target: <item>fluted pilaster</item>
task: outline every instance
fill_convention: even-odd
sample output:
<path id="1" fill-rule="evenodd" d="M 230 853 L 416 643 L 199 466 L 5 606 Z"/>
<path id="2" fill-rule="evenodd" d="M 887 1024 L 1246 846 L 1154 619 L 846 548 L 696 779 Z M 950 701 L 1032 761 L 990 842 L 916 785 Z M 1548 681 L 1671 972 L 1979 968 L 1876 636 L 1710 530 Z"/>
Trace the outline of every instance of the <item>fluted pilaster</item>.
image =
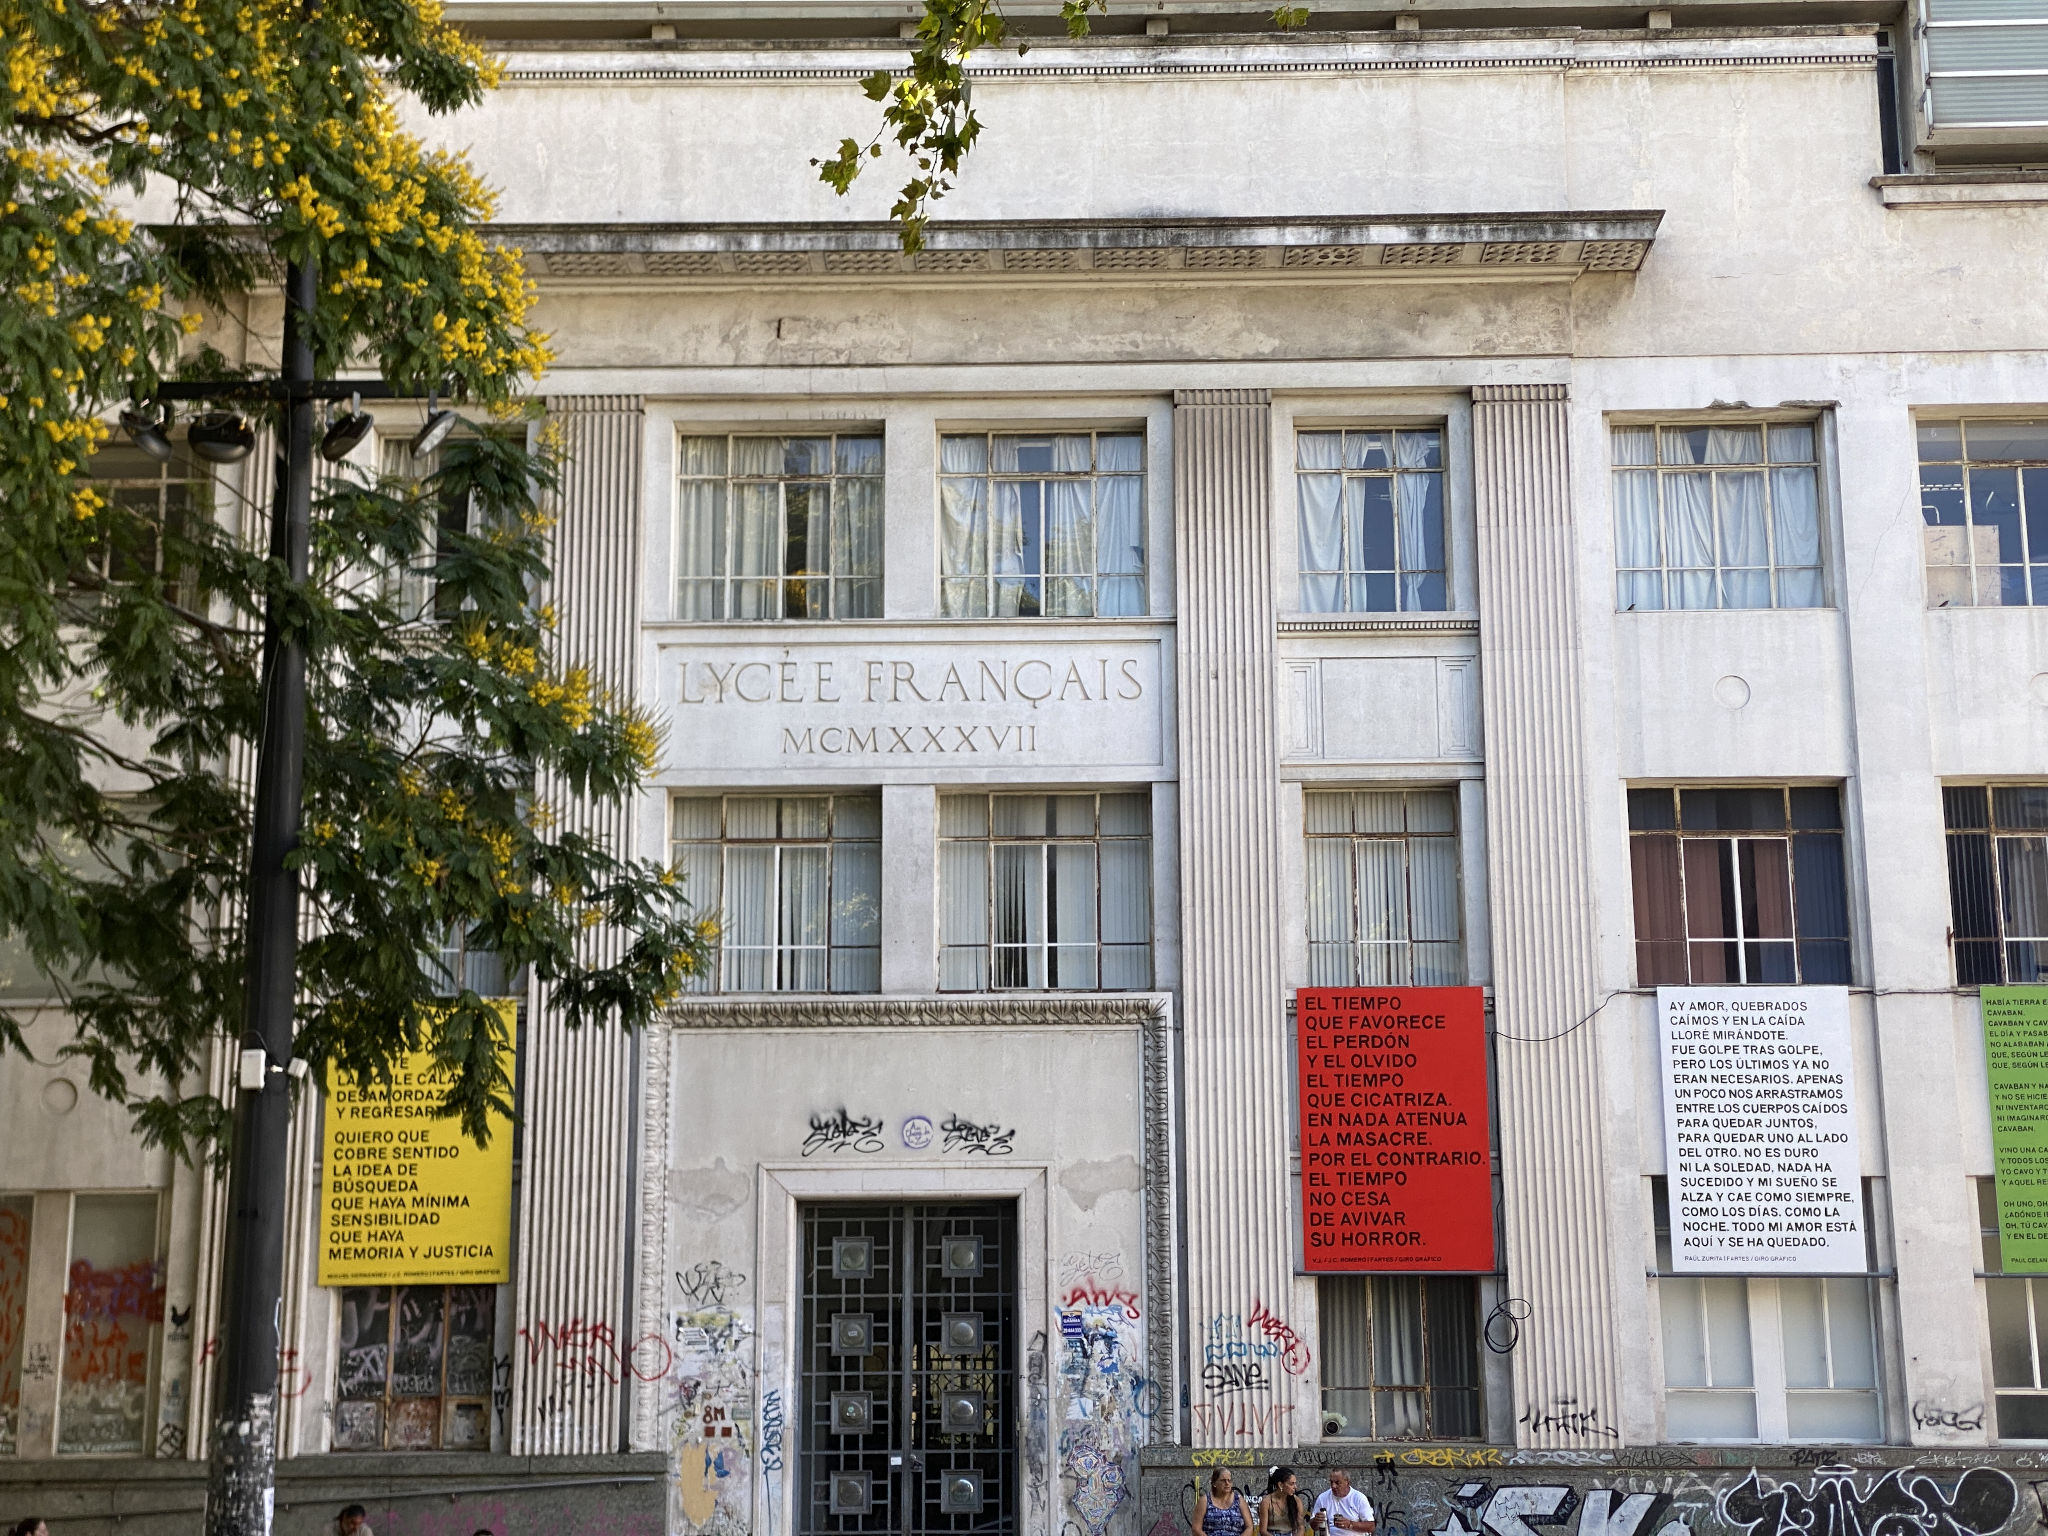
<path id="1" fill-rule="evenodd" d="M 1191 1420 L 1188 1429 L 1195 1445 L 1288 1445 L 1298 1437 L 1291 1376 L 1271 1388 L 1209 1405 L 1199 1384 L 1202 1349 L 1212 1330 L 1251 1327 L 1262 1305 L 1284 1322 L 1291 1288 L 1292 1220 L 1289 1203 L 1287 1085 L 1291 1081 L 1280 929 L 1282 896 L 1271 551 L 1271 398 L 1265 390 L 1191 390 L 1174 396 L 1174 467 L 1183 1009 Z"/>
<path id="2" fill-rule="evenodd" d="M 633 1246 L 635 1110 L 632 1040 L 614 1027 L 567 1029 L 536 986 L 524 1039 L 524 1118 L 517 1242 L 512 1450 L 516 1454 L 584 1454 L 616 1451 L 622 1446 L 635 1308 L 628 1294 Z M 555 607 L 562 664 L 588 668 L 595 686 L 632 699 L 638 610 L 643 411 L 636 396 L 551 398 L 548 413 L 563 435 L 566 460 L 557 504 L 552 579 L 546 597 Z M 630 806 L 593 806 L 544 781 L 540 792 L 568 827 L 623 849 L 631 847 Z M 623 936 L 600 927 L 591 931 L 592 959 L 608 959 L 624 945 Z"/>
<path id="3" fill-rule="evenodd" d="M 1597 1019 L 1596 921 L 1588 847 L 1575 528 L 1568 457 L 1568 400 L 1563 384 L 1475 388 L 1473 422 L 1496 1043 L 1508 1269 L 1512 1293 L 1536 1300 L 1514 1356 L 1518 1434 L 1523 1444 L 1546 1447 L 1613 1445 L 1619 1406 L 1611 1300 Z"/>

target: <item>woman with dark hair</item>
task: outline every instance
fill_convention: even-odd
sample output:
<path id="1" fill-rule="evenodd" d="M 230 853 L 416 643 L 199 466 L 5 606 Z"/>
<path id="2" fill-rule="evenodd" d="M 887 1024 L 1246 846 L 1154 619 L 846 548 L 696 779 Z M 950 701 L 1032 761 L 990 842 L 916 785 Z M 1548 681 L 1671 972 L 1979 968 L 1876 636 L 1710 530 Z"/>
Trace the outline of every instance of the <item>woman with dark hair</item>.
<path id="1" fill-rule="evenodd" d="M 1250 1520 L 1244 1495 L 1234 1488 L 1232 1474 L 1227 1467 L 1218 1467 L 1211 1473 L 1208 1492 L 1202 1497 L 1196 1536 L 1247 1536 Z"/>
<path id="2" fill-rule="evenodd" d="M 1296 1475 L 1290 1467 L 1278 1466 L 1270 1469 L 1266 1492 L 1260 1501 L 1256 1530 L 1257 1536 L 1308 1536 L 1308 1513 L 1305 1499 L 1298 1493 Z"/>
<path id="3" fill-rule="evenodd" d="M 10 1536 L 49 1536 L 48 1526 L 41 1517 L 26 1517 L 16 1522 L 10 1529 Z"/>

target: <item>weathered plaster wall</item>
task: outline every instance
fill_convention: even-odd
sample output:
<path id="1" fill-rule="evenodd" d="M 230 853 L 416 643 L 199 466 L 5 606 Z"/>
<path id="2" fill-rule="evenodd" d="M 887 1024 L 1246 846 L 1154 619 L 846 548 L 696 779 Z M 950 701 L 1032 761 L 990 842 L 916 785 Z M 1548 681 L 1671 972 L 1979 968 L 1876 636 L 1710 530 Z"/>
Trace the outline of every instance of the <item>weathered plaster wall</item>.
<path id="1" fill-rule="evenodd" d="M 1145 1047 L 1141 1029 L 1054 1024 L 1001 1028 L 675 1029 L 662 1056 L 671 1120 L 662 1183 L 667 1193 L 663 1315 L 627 1352 L 634 1375 L 653 1384 L 653 1416 L 635 1430 L 641 1444 L 673 1454 L 670 1529 L 724 1536 L 785 1531 L 796 1481 L 801 1253 L 799 1200 L 1019 1199 L 1018 1330 L 1025 1342 L 1018 1419 L 1030 1530 L 1054 1533 L 1070 1519 L 1088 1536 L 1135 1533 L 1135 1454 L 1172 1408 L 1147 1351 L 1148 1329 L 1169 1301 L 1147 1282 Z"/>

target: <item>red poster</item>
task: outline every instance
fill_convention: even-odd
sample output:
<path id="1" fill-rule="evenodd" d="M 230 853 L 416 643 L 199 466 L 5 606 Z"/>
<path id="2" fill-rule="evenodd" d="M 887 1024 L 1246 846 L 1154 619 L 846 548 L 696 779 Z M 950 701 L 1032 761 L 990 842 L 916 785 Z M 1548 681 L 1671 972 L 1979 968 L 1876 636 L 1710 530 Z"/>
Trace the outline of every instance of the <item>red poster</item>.
<path id="1" fill-rule="evenodd" d="M 1384 1271 L 1485 1272 L 1494 1269 L 1494 1230 L 1482 989 L 1476 987 L 1300 989 L 1297 998 L 1305 1264 L 1311 1272 Z"/>

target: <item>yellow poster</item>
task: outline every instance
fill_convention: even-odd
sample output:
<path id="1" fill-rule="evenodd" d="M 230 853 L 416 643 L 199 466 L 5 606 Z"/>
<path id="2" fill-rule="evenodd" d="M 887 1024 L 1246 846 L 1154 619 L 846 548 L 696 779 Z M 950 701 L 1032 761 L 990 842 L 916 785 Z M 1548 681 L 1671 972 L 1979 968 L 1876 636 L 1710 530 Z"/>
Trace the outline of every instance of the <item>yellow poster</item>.
<path id="1" fill-rule="evenodd" d="M 362 1089 L 330 1070 L 324 1117 L 319 1283 L 324 1286 L 420 1283 L 497 1283 L 510 1281 L 512 1125 L 493 1118 L 489 1145 L 480 1150 L 455 1120 L 434 1112 L 446 1089 L 447 1077 L 424 1050 L 395 1062 L 391 1086 Z M 508 1043 L 516 1038 L 516 1007 L 508 1000 L 501 1005 Z"/>

